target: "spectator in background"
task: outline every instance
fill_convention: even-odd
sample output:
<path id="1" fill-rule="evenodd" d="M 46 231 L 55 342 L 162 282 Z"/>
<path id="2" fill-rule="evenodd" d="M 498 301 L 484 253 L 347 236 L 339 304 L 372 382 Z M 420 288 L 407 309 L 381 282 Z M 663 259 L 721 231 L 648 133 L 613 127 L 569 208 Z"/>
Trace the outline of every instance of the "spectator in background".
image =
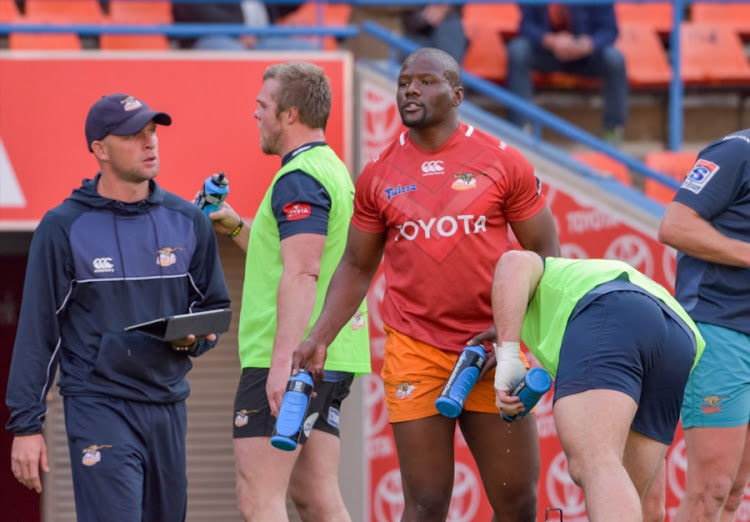
<path id="1" fill-rule="evenodd" d="M 437 48 L 446 52 L 452 56 L 458 64 L 462 64 L 468 43 L 462 23 L 463 6 L 447 4 L 428 4 L 405 11 L 402 15 L 405 37 L 424 47 Z"/>
<path id="2" fill-rule="evenodd" d="M 533 92 L 533 71 L 546 73 L 560 71 L 587 77 L 602 78 L 604 105 L 602 138 L 618 145 L 622 140 L 627 117 L 628 86 L 624 58 L 614 45 L 618 32 L 613 4 L 601 5 L 594 4 L 566 5 L 552 4 L 536 6 L 526 5 L 521 7 L 522 19 L 518 36 L 507 45 L 508 61 L 507 84 L 509 90 L 527 100 L 531 99 Z M 509 111 L 509 120 L 522 127 L 528 124 L 527 119 L 516 111 Z"/>
<path id="3" fill-rule="evenodd" d="M 175 23 L 244 25 L 250 27 L 265 27 L 276 24 L 280 19 L 298 9 L 301 4 L 268 5 L 254 0 L 245 0 L 238 3 L 224 3 L 202 2 L 193 3 L 173 2 L 172 11 Z M 183 38 L 178 40 L 178 46 L 182 49 L 211 50 L 312 50 L 320 48 L 315 41 L 299 36 L 265 36 L 216 34 L 192 38 Z"/>
<path id="4" fill-rule="evenodd" d="M 364 21 L 371 21 L 393 33 L 409 39 L 422 46 L 440 49 L 451 55 L 458 63 L 462 64 L 468 43 L 462 24 L 462 6 L 446 4 L 396 5 L 384 5 L 356 4 L 352 6 L 349 24 L 361 26 Z M 391 51 L 389 45 L 375 37 L 361 31 L 358 35 L 344 41 L 343 46 L 352 52 L 356 59 L 389 59 Z"/>

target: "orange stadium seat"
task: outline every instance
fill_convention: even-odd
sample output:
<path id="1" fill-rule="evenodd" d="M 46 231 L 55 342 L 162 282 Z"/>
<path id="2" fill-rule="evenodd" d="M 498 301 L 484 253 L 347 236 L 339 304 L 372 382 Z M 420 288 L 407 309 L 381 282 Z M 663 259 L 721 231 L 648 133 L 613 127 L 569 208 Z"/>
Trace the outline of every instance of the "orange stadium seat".
<path id="1" fill-rule="evenodd" d="M 462 18 L 465 31 L 469 32 L 470 28 L 476 26 L 481 26 L 491 28 L 504 36 L 508 36 L 517 35 L 521 19 L 521 14 L 520 9 L 516 4 L 508 3 L 496 4 L 468 3 L 464 5 Z"/>
<path id="2" fill-rule="evenodd" d="M 352 7 L 348 4 L 324 4 L 311 1 L 303 4 L 296 10 L 277 21 L 277 25 L 316 26 L 314 25 L 331 26 L 348 25 Z M 339 47 L 335 38 L 331 36 L 325 36 L 323 39 L 323 44 L 322 48 L 326 50 L 335 50 Z"/>
<path id="3" fill-rule="evenodd" d="M 618 2 L 614 4 L 618 25 L 630 23 L 641 23 L 649 25 L 654 28 L 659 35 L 666 36 L 671 32 L 673 23 L 672 19 L 673 13 L 673 9 L 672 2 L 665 1 L 661 2 Z"/>
<path id="4" fill-rule="evenodd" d="M 693 2 L 691 8 L 691 21 L 698 23 L 705 23 L 730 25 L 744 35 L 750 35 L 750 6 L 746 3 L 727 3 L 705 2 Z"/>
<path id="5" fill-rule="evenodd" d="M 681 77 L 686 84 L 707 84 L 712 85 L 743 84 L 750 83 L 750 64 L 745 54 L 744 47 L 739 34 L 734 30 L 730 30 L 725 26 L 714 24 L 702 24 L 685 22 L 680 29 Z"/>
<path id="6" fill-rule="evenodd" d="M 505 80 L 507 68 L 507 54 L 502 35 L 494 28 L 489 25 L 468 24 L 464 20 L 464 29 L 468 40 L 468 44 L 462 65 L 466 71 L 487 80 L 500 83 Z"/>
<path id="7" fill-rule="evenodd" d="M 658 152 L 647 153 L 644 157 L 644 162 L 648 167 L 669 177 L 681 183 L 696 162 L 697 152 L 687 151 L 660 151 Z M 644 193 L 648 196 L 664 204 L 669 203 L 675 195 L 676 190 L 666 186 L 655 180 L 647 177 L 644 182 Z"/>
<path id="8" fill-rule="evenodd" d="M 8 46 L 10 50 L 82 50 L 82 45 L 81 41 L 77 34 L 71 33 L 10 33 L 8 39 Z"/>
<path id="9" fill-rule="evenodd" d="M 597 152 L 577 152 L 572 155 L 580 161 L 592 167 L 608 177 L 612 177 L 616 179 L 626 186 L 632 186 L 632 179 L 629 171 L 625 165 L 605 154 Z"/>
<path id="10" fill-rule="evenodd" d="M 16 4 L 14 0 L 0 0 L 0 22 L 13 22 L 18 21 L 21 17 Z"/>
<path id="11" fill-rule="evenodd" d="M 625 59 L 628 82 L 633 87 L 665 87 L 669 85 L 671 78 L 671 69 L 666 51 L 655 29 L 649 25 L 638 23 L 622 23 L 619 28 L 619 36 L 615 45 L 622 53 Z"/>
<path id="12" fill-rule="evenodd" d="M 103 50 L 170 50 L 170 45 L 168 39 L 165 35 L 136 35 L 114 34 L 100 34 L 99 48 Z"/>
<path id="13" fill-rule="evenodd" d="M 121 24 L 169 24 L 173 23 L 173 18 L 171 8 L 171 0 L 110 0 L 109 7 L 109 19 L 112 23 Z"/>
<path id="14" fill-rule="evenodd" d="M 77 23 L 102 23 L 105 19 L 98 0 L 26 0 L 25 6 L 25 20 L 32 22 Z"/>

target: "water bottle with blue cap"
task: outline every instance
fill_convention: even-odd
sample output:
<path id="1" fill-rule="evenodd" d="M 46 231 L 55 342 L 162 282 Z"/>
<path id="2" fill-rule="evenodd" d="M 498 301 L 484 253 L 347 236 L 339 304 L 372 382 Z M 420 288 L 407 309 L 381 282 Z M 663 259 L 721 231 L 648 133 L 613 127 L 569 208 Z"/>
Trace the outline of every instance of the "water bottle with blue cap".
<path id="1" fill-rule="evenodd" d="M 515 389 L 511 392 L 510 396 L 518 396 L 526 409 L 514 416 L 509 416 L 503 413 L 502 416 L 505 420 L 511 422 L 522 418 L 531 411 L 545 393 L 550 389 L 552 382 L 551 376 L 545 369 L 538 367 L 529 369 L 524 378 Z"/>
<path id="2" fill-rule="evenodd" d="M 309 371 L 303 368 L 299 370 L 298 374 L 290 377 L 286 389 L 271 439 L 271 444 L 276 448 L 287 451 L 295 450 L 304 428 L 304 422 L 310 402 L 314 386 L 312 377 Z"/>
<path id="3" fill-rule="evenodd" d="M 483 345 L 470 345 L 463 349 L 456 362 L 449 378 L 443 388 L 439 397 L 436 401 L 435 406 L 442 415 L 451 418 L 455 418 L 459 416 L 463 408 L 465 401 L 478 379 L 481 370 L 486 360 L 486 353 Z"/>
<path id="4" fill-rule="evenodd" d="M 202 209 L 206 216 L 212 212 L 218 210 L 221 204 L 226 198 L 229 192 L 229 184 L 224 172 L 219 172 L 208 177 L 205 181 L 196 197 L 195 204 Z"/>

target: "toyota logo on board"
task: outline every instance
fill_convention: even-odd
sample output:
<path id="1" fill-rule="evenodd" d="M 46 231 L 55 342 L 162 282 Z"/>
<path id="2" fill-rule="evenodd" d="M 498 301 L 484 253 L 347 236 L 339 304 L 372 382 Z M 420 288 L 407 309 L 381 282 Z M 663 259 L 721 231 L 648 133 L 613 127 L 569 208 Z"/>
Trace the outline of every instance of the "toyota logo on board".
<path id="1" fill-rule="evenodd" d="M 451 500 L 446 522 L 474 522 L 479 509 L 483 491 L 475 472 L 471 467 L 457 460 L 455 464 L 454 485 Z M 399 469 L 395 468 L 383 475 L 375 488 L 373 500 L 376 522 L 395 522 L 401 519 L 404 508 L 403 491 Z"/>

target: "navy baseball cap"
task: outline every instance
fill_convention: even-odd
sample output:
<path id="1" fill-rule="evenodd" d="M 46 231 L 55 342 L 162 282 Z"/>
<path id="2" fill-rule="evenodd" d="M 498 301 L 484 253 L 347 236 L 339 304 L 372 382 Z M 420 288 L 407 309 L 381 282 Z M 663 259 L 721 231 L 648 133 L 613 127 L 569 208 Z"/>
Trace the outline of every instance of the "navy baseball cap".
<path id="1" fill-rule="evenodd" d="M 121 93 L 116 93 L 104 96 L 92 106 L 86 118 L 85 131 L 89 151 L 92 151 L 92 143 L 102 139 L 110 134 L 123 136 L 136 134 L 140 131 L 151 121 L 163 125 L 171 125 L 172 119 L 167 113 L 150 110 L 146 103 L 132 96 Z"/>

